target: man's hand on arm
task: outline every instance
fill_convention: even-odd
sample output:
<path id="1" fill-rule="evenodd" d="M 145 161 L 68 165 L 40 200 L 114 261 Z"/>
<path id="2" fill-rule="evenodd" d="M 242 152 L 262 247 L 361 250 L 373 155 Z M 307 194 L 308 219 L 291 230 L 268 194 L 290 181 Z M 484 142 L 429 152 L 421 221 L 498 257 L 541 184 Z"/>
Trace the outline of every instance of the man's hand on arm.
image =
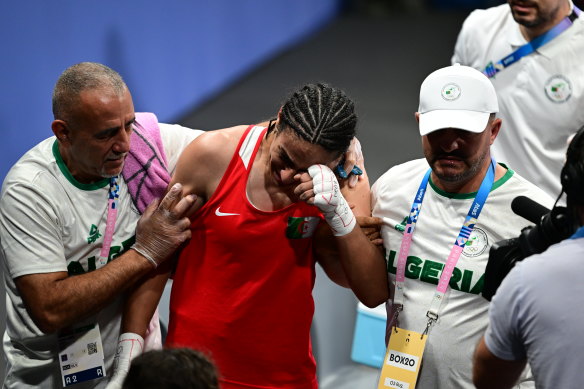
<path id="1" fill-rule="evenodd" d="M 170 191 L 160 203 L 151 204 L 140 220 L 136 236 L 136 244 L 149 258 L 135 250 L 129 250 L 100 269 L 77 276 L 69 276 L 67 272 L 55 272 L 24 275 L 15 279 L 15 283 L 32 318 L 41 331 L 45 333 L 52 333 L 71 325 L 101 310 L 117 296 L 154 268 L 154 263 L 159 264 L 166 260 L 178 246 L 190 238 L 190 222 L 185 215 L 195 200 L 194 196 L 182 196 L 180 187 Z"/>
<path id="2" fill-rule="evenodd" d="M 186 196 L 182 197 L 182 186 L 176 183 L 169 191 L 161 202 L 154 201 L 147 208 L 138 222 L 136 232 L 136 242 L 131 248 L 140 254 L 150 262 L 155 268 L 173 254 L 177 248 L 190 238 L 190 222 L 187 216 L 196 199 L 196 195 L 190 194 Z"/>
<path id="3" fill-rule="evenodd" d="M 381 235 L 381 231 L 382 219 L 377 217 L 367 216 L 357 216 L 357 222 L 363 232 L 372 244 L 383 249 L 383 241 Z"/>

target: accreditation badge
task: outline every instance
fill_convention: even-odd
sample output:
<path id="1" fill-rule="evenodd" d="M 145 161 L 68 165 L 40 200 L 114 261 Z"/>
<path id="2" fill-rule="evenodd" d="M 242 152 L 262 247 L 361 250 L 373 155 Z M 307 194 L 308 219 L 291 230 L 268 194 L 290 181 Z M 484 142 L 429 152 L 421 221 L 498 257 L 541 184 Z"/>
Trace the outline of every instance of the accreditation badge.
<path id="1" fill-rule="evenodd" d="M 394 388 L 397 389 L 414 389 L 416 384 L 417 379 L 427 338 L 427 336 L 416 332 L 395 327 L 391 329 L 392 332 L 382 368 L 380 379 L 378 385 L 378 389 Z"/>
<path id="2" fill-rule="evenodd" d="M 104 353 L 98 324 L 93 324 L 88 326 L 77 328 L 71 331 L 59 334 L 59 364 L 63 385 L 65 387 L 73 385 L 82 382 L 105 377 L 104 358 Z"/>

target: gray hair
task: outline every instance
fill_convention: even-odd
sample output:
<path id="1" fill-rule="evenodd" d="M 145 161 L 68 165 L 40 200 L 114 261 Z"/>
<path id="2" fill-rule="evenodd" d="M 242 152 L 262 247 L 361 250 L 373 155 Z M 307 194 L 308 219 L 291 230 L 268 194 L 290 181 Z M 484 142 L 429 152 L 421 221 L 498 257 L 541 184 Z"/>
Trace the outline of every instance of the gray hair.
<path id="1" fill-rule="evenodd" d="M 119 73 L 108 67 L 102 64 L 91 62 L 82 62 L 68 68 L 62 73 L 57 81 L 53 91 L 52 100 L 52 107 L 54 119 L 67 120 L 71 120 L 70 115 L 71 109 L 75 104 L 81 92 L 89 89 L 110 88 L 117 94 L 121 95 L 127 88 L 125 83 Z"/>

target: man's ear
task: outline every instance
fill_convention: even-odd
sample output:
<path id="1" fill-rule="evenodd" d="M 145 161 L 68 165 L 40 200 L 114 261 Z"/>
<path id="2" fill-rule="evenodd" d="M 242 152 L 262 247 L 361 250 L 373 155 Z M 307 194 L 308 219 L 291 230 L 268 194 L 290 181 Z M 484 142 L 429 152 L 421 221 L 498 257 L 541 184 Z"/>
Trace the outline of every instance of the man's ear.
<path id="1" fill-rule="evenodd" d="M 491 129 L 490 142 L 491 146 L 493 144 L 500 131 L 502 122 L 502 119 L 498 118 L 496 118 L 491 125 Z"/>
<path id="2" fill-rule="evenodd" d="M 51 125 L 52 130 L 59 142 L 64 143 L 68 142 L 69 140 L 70 131 L 66 122 L 62 120 L 57 119 L 52 122 Z"/>

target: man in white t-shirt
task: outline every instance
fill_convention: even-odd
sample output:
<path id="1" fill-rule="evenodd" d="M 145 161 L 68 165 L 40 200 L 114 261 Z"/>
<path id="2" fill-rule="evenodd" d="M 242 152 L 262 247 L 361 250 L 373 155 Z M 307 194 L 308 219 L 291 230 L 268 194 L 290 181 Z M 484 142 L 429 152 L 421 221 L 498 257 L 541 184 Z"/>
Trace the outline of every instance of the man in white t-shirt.
<path id="1" fill-rule="evenodd" d="M 31 149 L 14 165 L 4 180 L 0 202 L 0 251 L 7 296 L 7 325 L 3 341 L 4 353 L 8 362 L 4 388 L 55 388 L 74 383 L 76 388 L 104 387 L 108 380 L 102 376 L 110 374 L 119 334 L 124 292 L 166 260 L 180 244 L 190 238 L 188 212 L 195 199 L 191 196 L 182 197 L 180 187 L 172 188 L 162 201 L 153 201 L 142 216 L 132 200 L 126 180 L 120 176 L 130 148 L 130 138 L 138 123 L 129 90 L 119 74 L 104 65 L 93 63 L 80 63 L 65 70 L 57 81 L 53 95 L 54 120 L 51 125 L 54 135 Z M 167 169 L 171 172 L 182 149 L 201 132 L 175 126 L 159 124 L 162 149 L 168 158 Z M 150 114 L 140 114 L 140 118 L 155 117 Z"/>
<path id="2" fill-rule="evenodd" d="M 419 111 L 417 115 L 425 158 L 411 161 L 394 167 L 380 177 L 372 187 L 372 214 L 384 220 L 381 231 L 386 254 L 387 270 L 390 284 L 390 298 L 387 305 L 388 311 L 387 338 L 393 333 L 393 326 L 421 333 L 429 331 L 416 388 L 439 389 L 472 388 L 472 350 L 487 326 L 488 302 L 480 296 L 490 246 L 497 241 L 517 236 L 530 222 L 512 213 L 510 203 L 516 196 L 525 195 L 549 207 L 553 199 L 505 165 L 497 163 L 491 159 L 490 147 L 500 133 L 502 121 L 494 115 L 498 110 L 497 98 L 493 86 L 483 74 L 470 67 L 455 65 L 435 71 L 426 78 L 421 87 Z M 445 263 L 458 246 L 458 260 L 448 261 L 452 268 L 451 278 L 444 280 L 446 288 L 437 307 L 432 304 Z M 407 236 L 412 236 L 410 251 L 399 249 Z M 473 214 L 474 221 L 467 223 L 467 216 Z M 419 202 L 423 192 L 421 203 L 413 207 L 415 197 Z M 434 320 L 429 322 L 426 312 L 430 312 Z M 417 215 L 411 216 L 412 208 L 418 209 Z M 477 206 L 483 211 L 475 218 Z M 405 274 L 402 282 L 395 275 Z M 383 285 L 369 285 L 380 290 Z"/>
<path id="3" fill-rule="evenodd" d="M 580 129 L 568 148 L 567 159 L 561 175 L 562 188 L 567 195 L 567 208 L 574 223 L 579 227 L 572 237 L 550 247 L 544 252 L 527 258 L 517 264 L 503 281 L 492 301 L 489 312 L 489 327 L 476 350 L 473 371 L 473 378 L 477 388 L 494 388 L 503 389 L 512 387 L 526 363 L 530 364 L 538 388 L 580 388 L 584 379 L 582 364 L 584 339 L 581 335 L 584 312 L 582 308 L 584 289 L 581 276 L 584 271 L 584 185 L 584 129 Z"/>
<path id="4" fill-rule="evenodd" d="M 472 12 L 464 23 L 457 40 L 452 62 L 470 66 L 481 71 L 491 64 L 493 70 L 498 62 L 528 42 L 538 42 L 533 39 L 548 33 L 547 37 L 560 33 L 531 53 L 506 60 L 510 64 L 495 74 L 491 80 L 497 92 L 500 110 L 499 115 L 503 120 L 503 129 L 492 149 L 494 156 L 502 162 L 506 163 L 530 181 L 546 191 L 552 197 L 558 196 L 560 189 L 559 175 L 564 159 L 567 141 L 577 128 L 584 124 L 584 76 L 582 72 L 582 54 L 584 50 L 584 21 L 570 0 L 532 0 L 528 1 L 508 0 L 508 4 Z"/>

